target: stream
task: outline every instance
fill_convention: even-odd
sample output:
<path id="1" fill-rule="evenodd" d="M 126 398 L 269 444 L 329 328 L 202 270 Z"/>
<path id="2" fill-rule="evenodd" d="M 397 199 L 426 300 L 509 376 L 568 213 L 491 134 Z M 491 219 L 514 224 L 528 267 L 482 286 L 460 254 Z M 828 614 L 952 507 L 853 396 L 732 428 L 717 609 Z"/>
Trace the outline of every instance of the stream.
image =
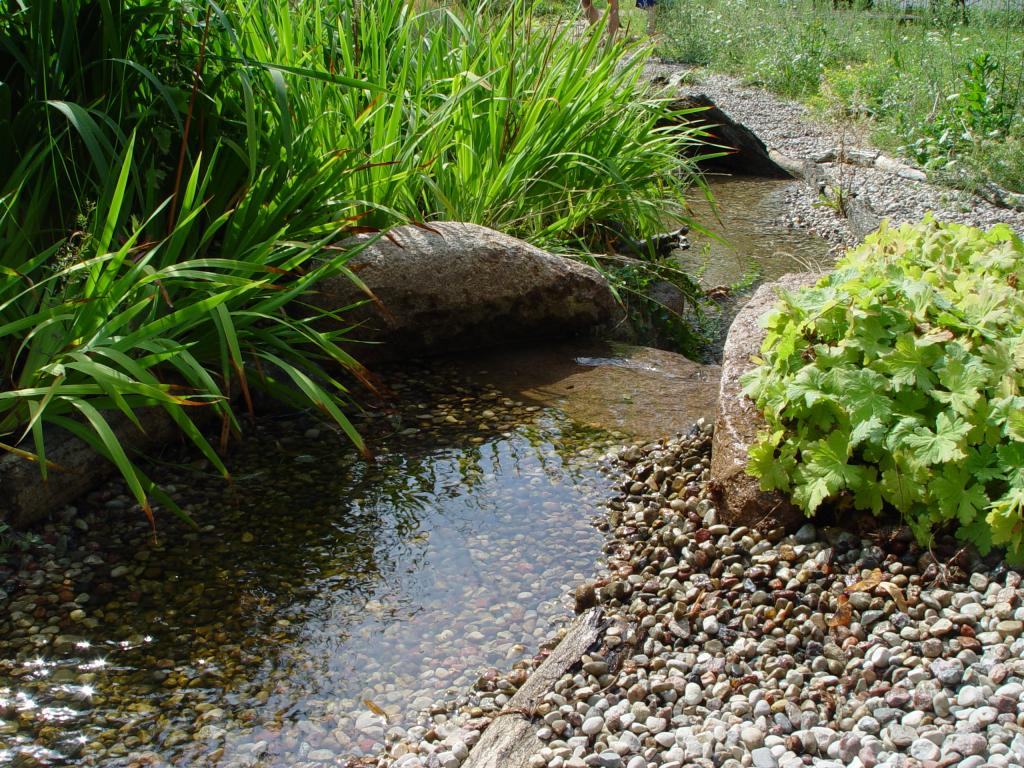
<path id="1" fill-rule="evenodd" d="M 492 388 L 467 388 L 446 378 L 396 382 L 396 408 L 377 411 L 360 426 L 368 434 L 387 434 L 367 462 L 330 430 L 300 418 L 266 421 L 230 455 L 235 479 L 231 487 L 199 465 L 164 477 L 202 527 L 197 532 L 163 515 L 154 544 L 143 517 L 120 496 L 97 500 L 64 539 L 48 530 L 36 557 L 26 556 L 5 607 L 0 646 L 0 764 L 129 765 L 143 752 L 175 765 L 292 765 L 300 760 L 331 764 L 378 749 L 385 734 L 411 725 L 419 712 L 468 689 L 490 667 L 506 668 L 538 647 L 571 613 L 571 589 L 592 572 L 604 538 L 590 523 L 611 488 L 600 458 L 617 439 L 607 432 L 578 425 L 554 409 L 512 400 Z"/>
<path id="2" fill-rule="evenodd" d="M 334 765 L 379 750 L 388 736 L 401 735 L 428 710 L 438 719 L 477 679 L 533 654 L 572 614 L 572 592 L 602 560 L 603 536 L 593 525 L 613 491 L 607 456 L 627 439 L 648 440 L 686 430 L 697 418 L 713 418 L 719 371 L 658 350 L 576 343 L 541 349 L 499 353 L 402 372 L 387 379 L 394 397 L 357 418 L 359 431 L 375 437 L 373 457 L 365 459 L 334 431 L 303 416 L 262 418 L 230 452 L 231 484 L 225 483 L 204 462 L 172 454 L 157 464 L 156 476 L 194 518 L 199 529 L 161 513 L 155 541 L 144 517 L 115 484 L 91 495 L 79 509 L 44 527 L 35 542 L 0 562 L 0 765 L 108 766 L 169 765 L 249 766 Z M 698 237 L 679 259 L 708 285 L 751 283 L 828 259 L 824 242 L 774 224 L 786 182 L 731 180 L 714 183 L 727 245 Z M 494 708 L 508 700 L 499 691 Z"/>
<path id="3" fill-rule="evenodd" d="M 802 182 L 743 177 L 709 176 L 708 181 L 715 200 L 714 208 L 696 194 L 690 202 L 695 218 L 723 239 L 718 239 L 694 233 L 690 235 L 691 247 L 677 256 L 680 264 L 706 288 L 740 285 L 744 286 L 769 281 L 789 272 L 826 270 L 831 264 L 828 242 L 812 233 L 781 224 L 786 211 L 786 192 Z"/>

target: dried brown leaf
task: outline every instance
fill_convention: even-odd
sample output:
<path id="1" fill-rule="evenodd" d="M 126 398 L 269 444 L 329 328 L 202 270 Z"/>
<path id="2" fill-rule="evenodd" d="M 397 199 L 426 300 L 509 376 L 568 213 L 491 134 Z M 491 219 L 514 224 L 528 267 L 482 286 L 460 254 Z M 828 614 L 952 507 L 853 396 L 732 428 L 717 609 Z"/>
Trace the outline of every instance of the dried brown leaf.
<path id="1" fill-rule="evenodd" d="M 833 616 L 827 620 L 827 625 L 833 628 L 841 626 L 847 626 L 851 623 L 852 617 L 852 606 L 849 605 L 849 599 L 847 595 L 843 594 L 838 597 L 838 606 Z"/>
<path id="2" fill-rule="evenodd" d="M 896 604 L 899 611 L 906 614 L 908 607 L 901 588 L 892 582 L 883 582 L 878 585 L 879 589 L 883 590 L 889 594 Z"/>
<path id="3" fill-rule="evenodd" d="M 862 580 L 848 586 L 845 591 L 848 595 L 854 592 L 864 592 L 871 591 L 882 582 L 882 573 L 880 569 L 876 569 L 871 572 L 868 578 Z"/>

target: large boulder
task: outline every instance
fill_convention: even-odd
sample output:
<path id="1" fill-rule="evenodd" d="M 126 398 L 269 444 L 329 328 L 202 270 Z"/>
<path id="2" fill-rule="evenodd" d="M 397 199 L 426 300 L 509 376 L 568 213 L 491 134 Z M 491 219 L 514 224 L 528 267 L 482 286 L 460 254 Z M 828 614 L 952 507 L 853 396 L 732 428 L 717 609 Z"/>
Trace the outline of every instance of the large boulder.
<path id="1" fill-rule="evenodd" d="M 763 416 L 750 399 L 743 394 L 739 378 L 753 367 L 752 357 L 758 354 L 766 334 L 759 321 L 775 302 L 781 290 L 791 291 L 814 284 L 819 275 L 807 273 L 791 273 L 760 287 L 737 315 L 729 330 L 723 353 L 722 368 L 712 451 L 711 488 L 723 523 L 768 529 L 783 526 L 789 527 L 799 524 L 803 514 L 780 493 L 761 491 L 758 480 L 746 473 L 748 448 L 765 425 Z"/>
<path id="2" fill-rule="evenodd" d="M 342 314 L 343 323 L 359 323 L 352 337 L 381 344 L 360 346 L 355 353 L 359 359 L 375 361 L 429 355 L 516 342 L 547 340 L 586 333 L 620 318 L 620 310 L 607 282 L 597 270 L 562 256 L 554 255 L 515 238 L 474 224 L 439 222 L 426 225 L 397 227 L 352 258 L 348 265 L 372 292 L 374 299 Z M 338 309 L 368 298 L 349 279 L 341 276 L 322 282 L 311 303 L 326 309 Z M 348 243 L 366 241 L 369 235 L 358 235 Z"/>
<path id="3" fill-rule="evenodd" d="M 750 129 L 735 121 L 719 108 L 707 95 L 700 93 L 684 94 L 670 104 L 675 110 L 692 110 L 682 118 L 682 122 L 709 133 L 708 141 L 714 146 L 695 143 L 692 154 L 702 156 L 708 153 L 725 152 L 722 156 L 699 160 L 699 165 L 705 169 L 723 171 L 735 175 L 785 179 L 793 177 L 793 173 L 775 160 L 762 140 Z"/>

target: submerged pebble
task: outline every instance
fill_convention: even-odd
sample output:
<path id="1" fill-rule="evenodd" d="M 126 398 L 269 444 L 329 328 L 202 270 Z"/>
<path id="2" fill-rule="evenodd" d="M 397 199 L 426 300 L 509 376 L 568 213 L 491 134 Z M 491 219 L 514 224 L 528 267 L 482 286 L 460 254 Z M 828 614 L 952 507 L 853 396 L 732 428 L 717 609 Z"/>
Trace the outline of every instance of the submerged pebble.
<path id="1" fill-rule="evenodd" d="M 620 765 L 630 768 L 796 768 L 803 765 L 903 768 L 1006 768 L 1024 764 L 1024 638 L 999 622 L 1024 619 L 1024 595 L 1020 574 L 949 539 L 923 550 L 905 528 L 868 521 L 860 536 L 851 529 L 805 525 L 794 534 L 719 525 L 708 483 L 710 429 L 700 424 L 690 434 L 623 450 L 619 494 L 609 505 L 607 560 L 592 582 L 609 628 L 602 640 L 541 697 L 536 709 L 542 746 L 530 760 L 530 766 L 553 768 Z M 502 708 L 496 690 L 506 691 L 499 675 L 432 729 L 440 740 L 455 734 L 468 745 Z M 437 748 L 431 740 L 414 739 L 404 744 L 406 768 L 433 765 Z M 398 765 L 385 755 L 377 765 Z"/>
<path id="2" fill-rule="evenodd" d="M 307 418 L 265 419 L 230 455 L 233 483 L 228 485 L 201 463 L 186 469 L 157 468 L 161 480 L 198 524 L 196 531 L 167 514 L 159 514 L 156 539 L 122 487 L 112 484 L 40 531 L 40 542 L 0 569 L 0 765 L 335 765 L 382 749 L 386 738 L 405 734 L 420 713 L 443 722 L 445 707 L 479 680 L 494 679 L 496 696 L 507 696 L 518 679 L 497 681 L 496 669 L 522 661 L 573 614 L 574 590 L 592 571 L 604 539 L 590 521 L 611 490 L 604 458 L 619 441 L 604 431 L 579 427 L 561 415 L 437 373 L 395 383 L 397 404 L 367 412 L 359 426 L 366 435 L 379 435 L 372 460 L 363 460 L 343 437 Z M 468 741 L 449 740 L 438 753 L 444 765 L 464 759 Z"/>

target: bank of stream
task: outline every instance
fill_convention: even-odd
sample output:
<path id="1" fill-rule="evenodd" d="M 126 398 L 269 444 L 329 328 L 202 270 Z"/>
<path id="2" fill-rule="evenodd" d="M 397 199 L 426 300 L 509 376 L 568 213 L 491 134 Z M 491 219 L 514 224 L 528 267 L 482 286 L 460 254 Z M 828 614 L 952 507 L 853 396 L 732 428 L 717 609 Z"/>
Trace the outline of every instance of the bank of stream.
<path id="1" fill-rule="evenodd" d="M 43 528 L 37 541 L 0 568 L 0 764 L 121 766 L 146 764 L 286 766 L 301 762 L 331 764 L 378 751 L 386 737 L 398 738 L 425 709 L 445 710 L 478 679 L 523 660 L 572 615 L 572 591 L 601 565 L 603 537 L 591 522 L 602 515 L 616 479 L 605 472 L 606 457 L 623 443 L 685 431 L 698 417 L 713 418 L 718 371 L 657 350 L 579 343 L 534 350 L 480 356 L 387 376 L 392 397 L 359 417 L 359 429 L 374 437 L 374 457 L 364 460 L 340 436 L 306 416 L 263 418 L 230 454 L 233 482 L 228 486 L 203 463 L 169 454 L 155 472 L 199 523 L 198 531 L 164 514 L 153 541 L 146 520 L 115 483 Z M 751 283 L 826 260 L 826 244 L 775 224 L 786 182 L 715 180 L 721 241 L 699 238 L 678 258 L 707 284 L 736 286 L 722 313 L 730 316 Z M 713 211 L 698 211 L 699 218 L 714 222 Z"/>

